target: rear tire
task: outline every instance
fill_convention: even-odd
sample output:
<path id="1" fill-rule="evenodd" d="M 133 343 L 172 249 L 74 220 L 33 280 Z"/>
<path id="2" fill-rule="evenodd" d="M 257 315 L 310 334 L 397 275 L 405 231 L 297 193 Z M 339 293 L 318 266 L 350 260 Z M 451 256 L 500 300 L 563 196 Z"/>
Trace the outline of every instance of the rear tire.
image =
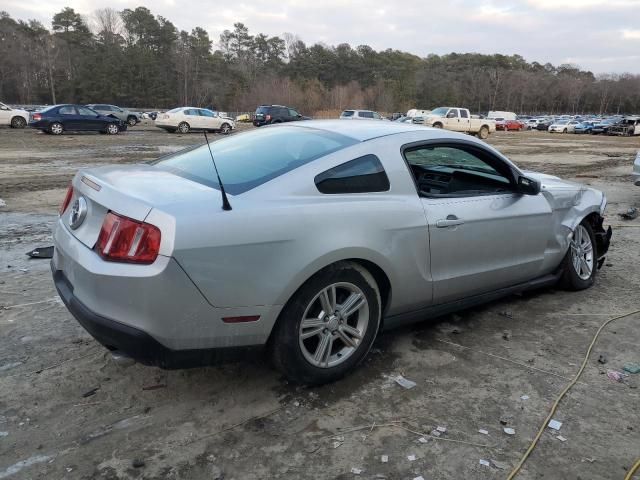
<path id="1" fill-rule="evenodd" d="M 562 274 L 559 285 L 563 288 L 574 291 L 581 290 L 591 287 L 594 283 L 597 270 L 597 255 L 595 237 L 592 227 L 587 220 L 583 220 L 575 229 L 570 241 L 570 246 L 561 264 Z"/>
<path id="2" fill-rule="evenodd" d="M 281 312 L 269 342 L 269 347 L 274 365 L 290 380 L 296 383 L 317 385 L 335 381 L 354 369 L 364 358 L 370 349 L 377 334 L 381 318 L 381 299 L 378 287 L 372 275 L 360 265 L 350 262 L 339 262 L 320 271 L 305 283 L 292 297 Z"/>
<path id="3" fill-rule="evenodd" d="M 53 122 L 49 127 L 48 132 L 54 135 L 60 135 L 63 133 L 64 129 L 63 125 L 61 123 L 57 122 Z"/>
<path id="4" fill-rule="evenodd" d="M 434 123 L 433 126 L 435 128 L 442 129 L 443 127 L 443 125 L 441 123 L 437 122 L 438 123 Z"/>
<path id="5" fill-rule="evenodd" d="M 190 129 L 190 125 L 186 122 L 181 122 L 178 126 L 178 131 L 183 134 L 189 133 Z"/>
<path id="6" fill-rule="evenodd" d="M 11 127 L 17 129 L 21 129 L 25 127 L 27 122 L 24 118 L 20 116 L 17 116 L 12 118 L 11 123 Z"/>
<path id="7" fill-rule="evenodd" d="M 486 126 L 482 126 L 477 135 L 479 139 L 485 139 L 488 137 L 489 133 L 489 128 L 485 125 Z"/>

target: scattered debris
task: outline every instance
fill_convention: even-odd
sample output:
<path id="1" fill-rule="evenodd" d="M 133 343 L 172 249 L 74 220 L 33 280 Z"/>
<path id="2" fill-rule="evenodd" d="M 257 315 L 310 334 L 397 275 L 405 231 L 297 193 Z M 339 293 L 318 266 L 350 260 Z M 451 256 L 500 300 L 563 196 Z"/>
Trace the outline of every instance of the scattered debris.
<path id="1" fill-rule="evenodd" d="M 600 354 L 598 358 L 598 363 L 602 364 L 606 364 L 607 363 L 607 359 L 605 355 L 604 354 Z"/>
<path id="2" fill-rule="evenodd" d="M 633 220 L 637 218 L 639 214 L 638 209 L 634 207 L 631 207 L 625 212 L 617 214 L 623 219 L 626 220 Z"/>
<path id="3" fill-rule="evenodd" d="M 479 463 L 481 465 L 490 467 L 491 465 L 492 464 L 488 461 L 480 458 Z"/>
<path id="4" fill-rule="evenodd" d="M 335 449 L 339 448 L 343 443 L 342 441 L 334 441 L 332 444 L 332 448 Z"/>
<path id="5" fill-rule="evenodd" d="M 565 442 L 567 439 L 561 435 L 559 435 L 555 437 L 557 438 L 557 439 L 562 442 Z"/>
<path id="6" fill-rule="evenodd" d="M 511 333 L 509 331 L 505 330 L 502 335 L 503 340 L 509 341 L 511 337 Z"/>
<path id="7" fill-rule="evenodd" d="M 526 395 L 523 395 L 519 398 L 524 401 L 525 401 L 529 399 L 530 398 L 529 396 L 525 394 Z"/>
<path id="8" fill-rule="evenodd" d="M 509 435 L 515 435 L 515 429 L 508 427 L 506 427 L 503 429 L 504 433 L 505 433 Z"/>
<path id="9" fill-rule="evenodd" d="M 32 250 L 26 253 L 26 255 L 32 258 L 45 259 L 52 259 L 54 251 L 54 246 L 49 246 L 47 247 L 40 247 Z"/>
<path id="10" fill-rule="evenodd" d="M 419 477 L 414 477 L 414 479 L 412 480 L 424 480 L 423 476 L 417 476 Z"/>
<path id="11" fill-rule="evenodd" d="M 165 388 L 168 386 L 165 384 L 156 384 L 154 385 L 144 386 L 143 385 L 142 390 L 147 391 L 155 390 Z"/>
<path id="12" fill-rule="evenodd" d="M 22 365 L 23 362 L 13 362 L 2 365 L 0 365 L 0 371 L 4 371 L 16 367 L 20 365 Z"/>
<path id="13" fill-rule="evenodd" d="M 418 437 L 418 442 L 425 444 L 428 443 L 428 439 L 424 437 L 420 437 L 419 439 Z"/>
<path id="14" fill-rule="evenodd" d="M 489 435 L 489 432 L 485 429 L 480 429 L 477 431 L 481 434 L 485 435 Z"/>
<path id="15" fill-rule="evenodd" d="M 607 377 L 612 380 L 619 382 L 623 382 L 624 380 L 624 374 L 621 372 L 611 370 L 607 372 Z"/>
<path id="16" fill-rule="evenodd" d="M 632 374 L 636 374 L 640 373 L 640 363 L 627 363 L 623 366 L 623 370 L 627 372 Z"/>
<path id="17" fill-rule="evenodd" d="M 501 425 L 505 426 L 509 423 L 506 420 L 502 419 L 501 418 L 500 423 Z"/>
<path id="18" fill-rule="evenodd" d="M 392 377 L 395 382 L 401 386 L 406 389 L 410 389 L 414 388 L 417 384 L 414 382 L 405 378 L 401 375 L 397 375 L 399 376 Z"/>
<path id="19" fill-rule="evenodd" d="M 509 466 L 507 463 L 494 460 L 491 460 L 492 465 L 496 468 L 503 470 L 505 470 L 509 468 Z"/>
<path id="20" fill-rule="evenodd" d="M 388 455 L 382 455 L 381 458 L 381 462 L 384 463 L 388 463 L 389 458 Z"/>
<path id="21" fill-rule="evenodd" d="M 594 458 L 588 458 L 584 457 L 586 458 L 582 458 L 582 461 L 586 461 L 590 463 L 593 463 L 597 460 Z"/>
<path id="22" fill-rule="evenodd" d="M 408 455 L 407 458 L 409 461 L 415 461 L 416 459 L 416 455 L 412 454 L 413 455 Z"/>
<path id="23" fill-rule="evenodd" d="M 430 433 L 430 435 L 436 437 L 440 437 L 442 433 L 435 429 L 433 429 Z"/>
<path id="24" fill-rule="evenodd" d="M 508 318 L 512 319 L 513 317 L 513 316 L 512 312 L 508 311 L 501 311 L 503 312 L 499 312 L 498 315 Z"/>
<path id="25" fill-rule="evenodd" d="M 33 456 L 9 466 L 4 471 L 0 471 L 0 478 L 6 478 L 19 472 L 24 468 L 29 467 L 35 464 L 44 462 L 48 461 L 53 458 L 52 456 L 38 455 L 37 456 Z"/>
<path id="26" fill-rule="evenodd" d="M 5 201 L 2 199 L 0 199 L 0 207 L 5 207 L 7 205 Z"/>
<path id="27" fill-rule="evenodd" d="M 435 429 L 439 432 L 442 433 L 446 433 L 447 430 L 446 427 L 439 426 Z"/>
<path id="28" fill-rule="evenodd" d="M 355 474 L 356 475 L 360 475 L 363 471 L 364 470 L 359 468 L 353 467 L 351 469 L 351 473 Z"/>
<path id="29" fill-rule="evenodd" d="M 562 425 L 562 422 L 553 419 L 549 421 L 548 427 L 554 430 L 559 431 Z"/>
<path id="30" fill-rule="evenodd" d="M 134 459 L 132 462 L 133 469 L 134 468 L 141 468 L 145 466 L 145 462 L 143 460 L 139 459 Z"/>
<path id="31" fill-rule="evenodd" d="M 83 398 L 87 398 L 88 397 L 96 394 L 100 387 L 96 387 L 88 391 L 83 394 L 82 395 Z"/>

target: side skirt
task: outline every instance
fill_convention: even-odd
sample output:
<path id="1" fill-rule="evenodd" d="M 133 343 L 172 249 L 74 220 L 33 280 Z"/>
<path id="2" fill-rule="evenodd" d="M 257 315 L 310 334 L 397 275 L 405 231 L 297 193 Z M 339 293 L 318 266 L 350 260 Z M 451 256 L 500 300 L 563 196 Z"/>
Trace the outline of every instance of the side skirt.
<path id="1" fill-rule="evenodd" d="M 492 301 L 517 293 L 552 286 L 558 283 L 561 276 L 561 270 L 538 278 L 527 282 L 474 296 L 442 304 L 430 306 L 416 311 L 408 312 L 395 315 L 384 318 L 384 331 L 422 321 L 431 319 Z"/>

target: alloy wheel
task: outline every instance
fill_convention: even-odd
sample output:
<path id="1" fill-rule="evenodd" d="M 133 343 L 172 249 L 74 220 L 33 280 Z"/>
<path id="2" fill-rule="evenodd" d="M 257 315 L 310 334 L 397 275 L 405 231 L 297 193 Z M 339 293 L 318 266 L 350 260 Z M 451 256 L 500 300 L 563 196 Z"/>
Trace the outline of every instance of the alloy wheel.
<path id="1" fill-rule="evenodd" d="M 346 282 L 332 283 L 320 291 L 310 302 L 306 308 L 299 329 L 299 345 L 306 360 L 311 364 L 320 368 L 329 368 L 337 366 L 347 360 L 359 347 L 365 335 L 369 322 L 369 305 L 366 297 L 362 290 L 354 284 Z"/>
<path id="2" fill-rule="evenodd" d="M 574 232 L 572 239 L 570 243 L 572 264 L 577 275 L 583 280 L 588 280 L 591 276 L 593 271 L 594 265 L 593 245 L 589 234 L 586 228 L 582 225 L 578 225 Z"/>

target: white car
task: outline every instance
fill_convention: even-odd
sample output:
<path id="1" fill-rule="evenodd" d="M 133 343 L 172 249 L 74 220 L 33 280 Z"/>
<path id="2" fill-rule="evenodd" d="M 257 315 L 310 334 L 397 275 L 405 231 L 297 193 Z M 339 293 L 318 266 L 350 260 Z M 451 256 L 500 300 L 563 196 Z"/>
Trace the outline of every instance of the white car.
<path id="1" fill-rule="evenodd" d="M 576 120 L 561 119 L 563 120 L 556 120 L 553 124 L 549 126 L 548 131 L 551 133 L 557 132 L 558 133 L 573 133 L 576 127 L 580 122 Z"/>
<path id="2" fill-rule="evenodd" d="M 29 118 L 29 113 L 25 110 L 12 108 L 5 104 L 0 101 L 0 125 L 8 125 L 14 128 L 24 128 L 28 124 Z"/>
<path id="3" fill-rule="evenodd" d="M 639 150 L 635 159 L 632 173 L 633 181 L 636 186 L 640 186 L 640 150 Z"/>
<path id="4" fill-rule="evenodd" d="M 158 115 L 155 121 L 155 126 L 171 132 L 187 133 L 192 130 L 209 131 L 215 131 L 227 135 L 235 128 L 235 120 L 221 116 L 219 112 L 201 108 L 191 107 L 179 107 Z"/>
<path id="5" fill-rule="evenodd" d="M 378 113 L 373 111 L 365 110 L 345 110 L 340 114 L 340 119 L 359 120 L 388 120 L 382 116 Z"/>

